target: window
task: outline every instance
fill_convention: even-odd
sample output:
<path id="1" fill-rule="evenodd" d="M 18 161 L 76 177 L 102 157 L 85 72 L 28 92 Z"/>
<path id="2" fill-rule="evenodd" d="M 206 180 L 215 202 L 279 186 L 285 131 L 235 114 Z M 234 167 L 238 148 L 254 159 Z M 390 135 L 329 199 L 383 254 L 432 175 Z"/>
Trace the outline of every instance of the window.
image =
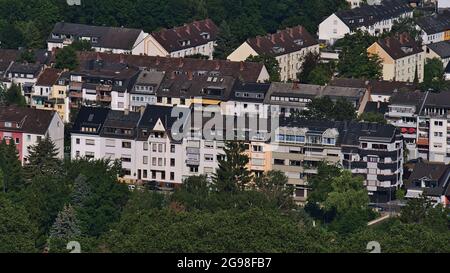
<path id="1" fill-rule="evenodd" d="M 31 141 L 31 135 L 27 135 L 27 141 Z M 78 142 L 77 144 L 79 144 Z"/>
<path id="2" fill-rule="evenodd" d="M 20 144 L 20 139 L 18 138 L 16 138 L 15 141 L 16 144 Z"/>
<path id="3" fill-rule="evenodd" d="M 285 160 L 283 159 L 274 159 L 274 165 L 285 165 Z"/>
<path id="4" fill-rule="evenodd" d="M 204 157 L 206 162 L 213 162 L 214 160 L 214 156 L 211 154 L 205 154 Z"/>
<path id="5" fill-rule="evenodd" d="M 152 179 L 156 179 L 156 171 L 151 171 L 152 175 Z"/>
<path id="6" fill-rule="evenodd" d="M 93 139 L 86 139 L 85 142 L 85 144 L 91 146 L 95 145 L 95 140 Z"/>
<path id="7" fill-rule="evenodd" d="M 163 159 L 162 158 L 158 158 L 158 166 L 163 166 Z"/>
<path id="8" fill-rule="evenodd" d="M 170 147 L 170 151 L 171 153 L 175 153 L 175 145 L 172 144 Z"/>
<path id="9" fill-rule="evenodd" d="M 148 164 L 148 156 L 143 156 L 143 164 Z"/>
<path id="10" fill-rule="evenodd" d="M 152 144 L 152 150 L 153 152 L 157 152 L 157 144 Z"/>
<path id="11" fill-rule="evenodd" d="M 198 173 L 198 167 L 196 166 L 191 166 L 190 168 L 190 172 L 193 173 Z"/>
<path id="12" fill-rule="evenodd" d="M 106 139 L 105 144 L 106 147 L 115 147 L 115 140 L 113 139 Z"/>
<path id="13" fill-rule="evenodd" d="M 253 151 L 256 152 L 262 152 L 263 151 L 263 147 L 258 145 L 253 145 Z"/>
<path id="14" fill-rule="evenodd" d="M 144 151 L 148 151 L 148 142 L 144 142 L 143 145 L 143 149 Z"/>
<path id="15" fill-rule="evenodd" d="M 175 158 L 171 158 L 170 161 L 170 165 L 171 167 L 175 167 L 175 161 L 176 163 Z"/>
<path id="16" fill-rule="evenodd" d="M 204 145 L 206 149 L 207 148 L 213 149 L 214 147 L 214 143 L 211 141 L 205 141 Z"/>
<path id="17" fill-rule="evenodd" d="M 131 142 L 123 141 L 122 144 L 122 148 L 131 149 Z"/>
<path id="18" fill-rule="evenodd" d="M 174 172 L 170 172 L 170 180 L 173 181 L 175 180 L 175 176 Z"/>
<path id="19" fill-rule="evenodd" d="M 292 166 L 301 166 L 301 161 L 297 160 L 290 160 L 289 165 Z"/>
<path id="20" fill-rule="evenodd" d="M 86 152 L 85 155 L 85 157 L 89 159 L 93 159 L 95 156 L 96 155 L 92 152 Z"/>
<path id="21" fill-rule="evenodd" d="M 153 157 L 152 160 L 152 165 L 155 166 L 156 166 L 157 162 L 157 158 L 155 157 Z"/>
<path id="22" fill-rule="evenodd" d="M 161 153 L 163 152 L 163 144 L 158 144 L 158 152 Z"/>
<path id="23" fill-rule="evenodd" d="M 131 156 L 127 155 L 122 155 L 121 160 L 123 162 L 131 162 Z"/>
<path id="24" fill-rule="evenodd" d="M 148 174 L 147 170 L 143 170 L 143 178 L 147 178 Z"/>
<path id="25" fill-rule="evenodd" d="M 80 144 L 80 139 L 78 138 L 76 138 L 76 144 Z"/>

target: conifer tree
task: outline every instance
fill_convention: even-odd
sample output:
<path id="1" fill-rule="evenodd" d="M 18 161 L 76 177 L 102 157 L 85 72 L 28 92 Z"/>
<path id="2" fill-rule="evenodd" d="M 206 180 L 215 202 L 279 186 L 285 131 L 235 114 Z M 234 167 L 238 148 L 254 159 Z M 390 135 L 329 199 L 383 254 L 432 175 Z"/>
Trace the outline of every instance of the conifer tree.
<path id="1" fill-rule="evenodd" d="M 40 140 L 35 145 L 28 147 L 28 163 L 26 166 L 27 170 L 27 174 L 31 177 L 37 175 L 56 175 L 60 173 L 61 169 L 61 161 L 58 157 L 58 149 L 56 148 L 54 143 L 48 135 L 46 137 Z"/>

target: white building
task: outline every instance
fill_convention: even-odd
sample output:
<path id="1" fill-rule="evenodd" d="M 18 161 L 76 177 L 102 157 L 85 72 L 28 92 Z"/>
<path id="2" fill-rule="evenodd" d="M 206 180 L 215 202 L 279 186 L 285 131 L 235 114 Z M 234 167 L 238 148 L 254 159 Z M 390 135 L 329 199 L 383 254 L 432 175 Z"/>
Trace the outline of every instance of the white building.
<path id="1" fill-rule="evenodd" d="M 397 0 L 391 0 L 389 1 L 384 1 L 379 5 L 368 5 L 364 4 L 357 8 L 349 10 L 341 10 L 331 15 L 320 23 L 318 31 L 319 41 L 322 41 L 328 44 L 334 44 L 337 40 L 341 39 L 347 34 L 352 34 L 357 30 L 366 31 L 371 35 L 376 36 L 390 31 L 395 22 L 403 18 L 413 18 L 413 10 L 405 1 Z"/>
<path id="2" fill-rule="evenodd" d="M 438 42 L 445 41 L 450 39 L 450 12 L 445 12 L 440 14 L 434 14 L 432 15 L 419 17 L 417 20 L 417 24 L 416 29 L 420 30 L 420 34 L 423 44 L 437 43 Z"/>
<path id="3" fill-rule="evenodd" d="M 94 50 L 100 52 L 105 52 L 123 54 L 143 55 L 148 53 L 145 46 L 145 42 L 148 38 L 148 34 L 140 29 L 135 29 L 119 27 L 114 27 L 94 26 L 61 22 L 55 23 L 55 25 L 50 35 L 47 40 L 47 47 L 49 51 L 51 51 L 57 48 L 62 48 L 73 43 L 75 41 L 88 41 Z"/>

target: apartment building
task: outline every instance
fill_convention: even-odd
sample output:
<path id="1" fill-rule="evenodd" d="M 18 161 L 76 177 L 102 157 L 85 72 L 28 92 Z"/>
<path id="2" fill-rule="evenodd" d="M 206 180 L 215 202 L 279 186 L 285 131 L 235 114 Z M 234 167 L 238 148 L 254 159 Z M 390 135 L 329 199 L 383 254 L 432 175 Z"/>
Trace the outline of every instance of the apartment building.
<path id="1" fill-rule="evenodd" d="M 446 40 L 448 41 L 444 41 L 433 43 L 426 45 L 425 51 L 426 53 L 426 58 L 429 59 L 437 58 L 438 59 L 443 63 L 443 66 L 445 69 L 450 61 L 450 40 Z"/>
<path id="2" fill-rule="evenodd" d="M 265 104 L 264 101 L 267 93 L 271 86 L 271 83 L 243 83 L 238 80 L 234 86 L 228 101 L 221 103 L 222 112 L 226 115 L 233 115 L 237 116 L 246 115 L 257 115 L 261 117 L 267 118 L 269 113 L 269 105 Z"/>
<path id="3" fill-rule="evenodd" d="M 47 47 L 49 51 L 51 51 L 57 48 L 62 48 L 71 44 L 75 41 L 88 41 L 92 46 L 95 51 L 126 54 L 143 55 L 148 53 L 145 43 L 149 35 L 140 29 L 135 29 L 120 27 L 90 26 L 92 25 L 77 24 L 62 22 L 56 23 L 47 40 Z"/>
<path id="4" fill-rule="evenodd" d="M 383 70 L 382 68 L 383 80 L 392 81 L 410 82 L 411 83 L 415 81 L 415 79 L 419 82 L 423 82 L 424 72 L 425 54 L 420 44 L 413 39 L 408 33 L 403 33 L 395 37 L 389 37 L 379 40 L 370 46 L 367 50 L 368 53 L 372 55 L 377 55 L 382 60 Z"/>
<path id="5" fill-rule="evenodd" d="M 195 21 L 194 22 L 170 29 L 163 29 L 159 31 L 151 33 L 145 44 L 146 50 L 146 54 L 150 56 L 175 57 L 181 58 L 196 55 L 204 56 L 208 59 L 212 60 L 215 45 L 219 29 L 210 18 L 205 20 Z"/>
<path id="6" fill-rule="evenodd" d="M 362 113 L 369 98 L 369 94 L 366 88 L 357 88 L 333 86 L 330 85 L 326 86 L 303 84 L 293 83 L 272 83 L 268 91 L 267 91 L 264 103 L 270 106 L 272 113 L 277 113 L 282 116 L 289 116 L 292 112 L 305 110 L 309 102 L 311 102 L 313 98 L 328 96 L 334 101 L 340 98 L 343 98 L 353 104 L 358 114 Z"/>
<path id="7" fill-rule="evenodd" d="M 306 200 L 308 193 L 307 179 L 317 173 L 317 168 L 322 161 L 341 165 L 344 169 L 349 169 L 352 173 L 363 177 L 372 202 L 385 202 L 392 199 L 395 195 L 395 190 L 402 186 L 402 166 L 403 162 L 402 153 L 402 137 L 399 131 L 392 126 L 378 124 L 323 121 L 291 120 L 287 119 L 280 122 L 280 126 L 276 133 L 275 141 L 272 153 L 273 169 L 285 172 L 291 184 L 295 185 L 296 190 L 295 195 L 299 200 Z"/>
<path id="8" fill-rule="evenodd" d="M 439 162 L 450 163 L 450 128 L 448 120 L 448 115 L 449 107 L 448 102 L 450 98 L 446 92 L 438 93 L 424 92 L 415 92 L 410 94 L 399 93 L 392 97 L 390 102 L 389 111 L 386 116 L 389 122 L 400 129 L 404 137 L 410 159 L 421 158 L 434 162 Z"/>
<path id="9" fill-rule="evenodd" d="M 88 52 L 79 52 L 78 57 L 79 63 L 83 66 L 89 65 L 93 61 L 100 59 L 106 64 L 119 64 L 121 63 L 131 67 L 137 68 L 141 70 L 145 69 L 163 72 L 168 75 L 173 72 L 180 74 L 186 74 L 190 71 L 194 74 L 217 73 L 226 76 L 232 76 L 236 78 L 240 78 L 243 82 L 265 82 L 269 80 L 269 75 L 267 70 L 263 64 L 252 62 L 234 62 L 222 60 L 211 60 L 187 58 L 173 58 L 153 56 L 140 56 L 102 53 Z"/>
<path id="10" fill-rule="evenodd" d="M 338 40 L 343 38 L 347 34 L 351 34 L 358 30 L 365 31 L 371 35 L 376 36 L 390 31 L 395 22 L 405 18 L 413 18 L 413 10 L 406 1 L 398 0 L 384 0 L 378 5 L 361 4 L 359 7 L 348 10 L 341 10 L 331 15 L 321 22 L 319 26 L 318 33 L 319 41 L 332 45 Z"/>
<path id="11" fill-rule="evenodd" d="M 157 97 L 156 93 L 160 86 L 164 78 L 164 73 L 159 71 L 152 71 L 145 69 L 140 71 L 139 75 L 130 93 L 130 105 L 132 111 L 138 111 L 142 106 L 144 107 L 148 104 L 157 104 Z"/>
<path id="12" fill-rule="evenodd" d="M 423 44 L 428 44 L 440 42 L 450 40 L 450 11 L 445 12 L 426 16 L 419 17 L 416 22 L 416 27 L 420 32 L 420 36 Z"/>
<path id="13" fill-rule="evenodd" d="M 129 95 L 140 72 L 138 68 L 128 66 L 123 60 L 115 63 L 104 62 L 99 55 L 98 58 L 81 64 L 77 69 L 71 72 L 69 88 L 69 96 L 71 105 L 76 107 L 81 104 L 90 105 L 99 105 L 109 107 L 114 110 L 124 110 L 130 108 L 130 97 Z"/>
<path id="14" fill-rule="evenodd" d="M 6 139 L 7 142 L 13 141 L 16 145 L 19 159 L 23 164 L 26 164 L 28 159 L 28 148 L 33 145 L 34 145 L 41 139 L 49 136 L 54 143 L 58 151 L 58 156 L 61 160 L 64 155 L 64 124 L 60 117 L 56 112 L 29 108 L 25 108 L 14 106 L 0 106 L 0 139 Z"/>
<path id="15" fill-rule="evenodd" d="M 23 63 L 14 62 L 9 68 L 7 72 L 7 78 L 9 79 L 10 83 L 14 83 L 20 87 L 22 91 L 22 95 L 24 95 L 28 104 L 31 100 L 31 95 L 33 92 L 33 88 L 39 76 L 45 67 L 40 63 L 35 64 Z"/>
<path id="16" fill-rule="evenodd" d="M 446 207 L 450 207 L 450 165 L 442 163 L 436 163 L 420 161 L 412 167 L 412 172 L 407 181 L 405 181 L 405 187 L 407 191 L 405 196 L 407 199 L 420 198 L 421 196 L 425 196 L 430 200 L 436 204 L 440 204 Z"/>
<path id="17" fill-rule="evenodd" d="M 218 106 L 215 112 L 206 108 L 206 112 L 194 107 L 180 107 L 176 109 L 166 106 L 148 105 L 139 112 L 118 111 L 102 108 L 82 107 L 74 126 L 71 138 L 72 146 L 71 157 L 104 158 L 117 159 L 121 161 L 124 175 L 123 180 L 127 182 L 151 183 L 163 188 L 177 188 L 188 176 L 204 174 L 211 178 L 218 167 L 218 162 L 224 155 L 225 140 L 238 140 L 244 143 L 249 160 L 248 169 L 256 176 L 273 169 L 282 171 L 289 177 L 289 183 L 296 187 L 295 195 L 298 201 L 304 201 L 308 194 L 307 178 L 317 173 L 318 164 L 323 161 L 339 164 L 351 170 L 353 174 L 363 176 L 373 202 L 385 202 L 395 195 L 395 191 L 402 183 L 403 140 L 399 130 L 390 125 L 320 121 L 293 120 L 282 119 L 278 125 L 278 119 L 267 118 L 253 119 L 248 116 L 222 115 Z"/>
<path id="18" fill-rule="evenodd" d="M 280 30 L 276 33 L 263 36 L 259 36 L 247 40 L 227 57 L 228 60 L 235 61 L 245 61 L 248 57 L 253 56 L 267 55 L 275 57 L 279 64 L 280 70 L 280 76 L 282 81 L 295 80 L 297 79 L 297 74 L 301 72 L 301 68 L 304 58 L 304 56 L 311 52 L 319 54 L 319 45 L 316 39 L 302 26 L 295 26 L 297 27 L 288 28 L 284 30 Z"/>

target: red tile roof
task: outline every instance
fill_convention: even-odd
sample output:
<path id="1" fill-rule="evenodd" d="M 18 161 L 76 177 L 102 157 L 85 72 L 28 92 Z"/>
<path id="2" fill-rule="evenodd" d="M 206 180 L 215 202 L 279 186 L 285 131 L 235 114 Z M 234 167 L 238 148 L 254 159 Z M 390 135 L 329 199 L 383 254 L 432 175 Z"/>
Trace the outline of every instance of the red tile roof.
<path id="1" fill-rule="evenodd" d="M 23 132 L 33 134 L 37 134 L 41 135 L 45 134 L 49 127 L 55 113 L 54 111 L 44 110 L 40 110 L 32 108 L 20 107 L 14 106 L 0 106 L 0 130 L 15 131 Z M 4 122 L 19 123 L 19 128 L 4 127 Z"/>
<path id="2" fill-rule="evenodd" d="M 44 70 L 39 76 L 36 83 L 37 86 L 53 86 L 57 81 L 60 75 L 63 71 L 63 70 L 52 68 L 48 68 Z"/>

